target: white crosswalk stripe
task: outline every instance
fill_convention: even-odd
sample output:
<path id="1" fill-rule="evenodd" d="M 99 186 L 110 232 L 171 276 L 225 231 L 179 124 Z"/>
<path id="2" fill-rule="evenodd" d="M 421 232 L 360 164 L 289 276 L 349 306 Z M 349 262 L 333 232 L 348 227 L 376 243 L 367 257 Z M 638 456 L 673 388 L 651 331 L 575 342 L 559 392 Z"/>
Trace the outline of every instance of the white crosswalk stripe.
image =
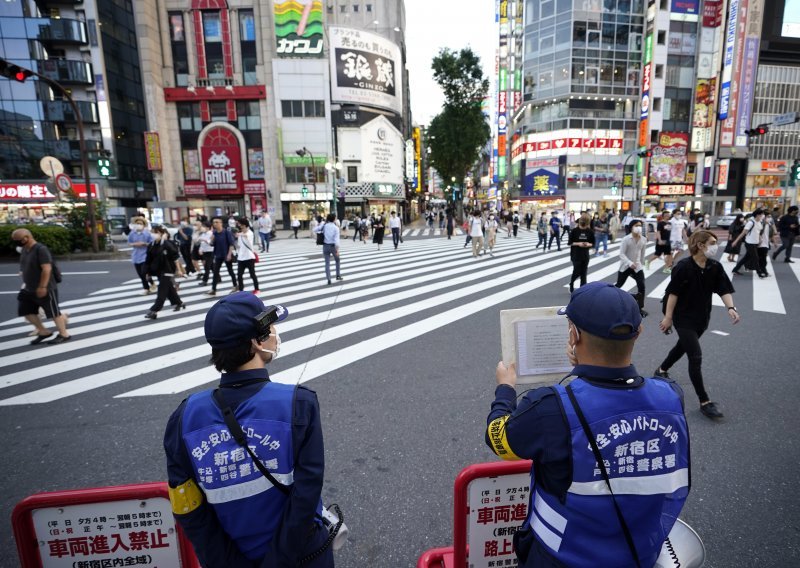
<path id="1" fill-rule="evenodd" d="M 516 239 L 499 239 L 494 256 L 475 260 L 461 242 L 439 238 L 410 241 L 398 250 L 343 243 L 341 250 L 344 282 L 326 286 L 319 248 L 310 245 L 299 252 L 263 255 L 256 269 L 264 301 L 287 304 L 292 316 L 281 325 L 282 343 L 281 356 L 272 366 L 274 380 L 289 383 L 310 381 L 334 373 L 352 363 L 455 322 L 465 313 L 499 307 L 502 303 L 554 284 L 560 289 L 572 272 L 568 248 L 546 253 L 534 249 L 535 235 L 522 234 Z M 0 406 L 47 403 L 105 387 L 112 398 L 168 395 L 187 391 L 213 382 L 218 374 L 206 363 L 210 350 L 203 337 L 203 320 L 208 309 L 218 298 L 203 295 L 210 288 L 198 286 L 194 280 L 182 280 L 181 297 L 188 308 L 174 314 L 167 305 L 155 322 L 142 319 L 153 298 L 138 295 L 140 282 L 133 278 L 115 287 L 99 290 L 82 298 L 62 304 L 70 313 L 70 330 L 75 339 L 59 346 L 29 347 L 28 326 L 18 318 L 0 323 Z M 786 314 L 776 280 L 752 280 L 753 310 Z M 609 257 L 592 257 L 588 280 L 616 280 L 619 241 L 609 246 Z M 645 272 L 649 297 L 661 299 L 670 277 L 661 273 L 662 262 L 656 259 Z M 229 281 L 223 267 L 224 284 L 218 288 L 220 295 L 229 291 Z M 635 282 L 629 278 L 623 289 L 634 290 Z M 350 344 L 335 343 L 345 336 L 354 339 Z M 503 286 L 491 285 L 501 277 Z M 800 271 L 791 265 L 799 280 Z M 435 231 L 427 228 L 408 231 Z"/>

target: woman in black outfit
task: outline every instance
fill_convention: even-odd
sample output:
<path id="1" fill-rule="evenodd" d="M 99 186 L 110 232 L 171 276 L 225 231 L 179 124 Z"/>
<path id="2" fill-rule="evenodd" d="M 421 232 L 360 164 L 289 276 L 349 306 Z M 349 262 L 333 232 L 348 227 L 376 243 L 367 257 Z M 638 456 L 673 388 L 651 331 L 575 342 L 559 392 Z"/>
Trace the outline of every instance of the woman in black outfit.
<path id="1" fill-rule="evenodd" d="M 744 227 L 744 214 L 738 214 L 733 222 L 730 226 L 728 232 L 728 241 L 724 252 L 728 255 L 728 262 L 735 262 L 734 256 L 737 256 L 741 254 L 741 249 L 742 243 L 740 242 L 735 245 L 733 244 L 741 233 Z"/>
<path id="2" fill-rule="evenodd" d="M 573 270 L 569 285 L 570 294 L 574 291 L 574 281 L 579 278 L 581 287 L 587 283 L 587 274 L 590 255 L 590 250 L 595 244 L 595 237 L 594 232 L 590 227 L 590 217 L 584 213 L 579 219 L 577 226 L 569 232 L 568 244 L 570 247 L 570 256 L 573 266 Z"/>
<path id="3" fill-rule="evenodd" d="M 709 325 L 712 306 L 712 294 L 719 294 L 734 325 L 741 320 L 732 300 L 733 287 L 728 276 L 720 263 L 714 259 L 717 253 L 717 238 L 708 230 L 698 230 L 689 237 L 689 249 L 691 257 L 683 259 L 673 266 L 665 296 L 664 317 L 659 326 L 662 332 L 669 333 L 674 324 L 679 340 L 653 374 L 658 377 L 669 378 L 668 370 L 686 353 L 688 360 L 689 377 L 699 399 L 701 412 L 710 419 L 723 418 L 723 414 L 710 399 L 704 388 L 702 372 L 702 351 L 698 341 Z"/>
<path id="4" fill-rule="evenodd" d="M 158 277 L 158 287 L 156 300 L 144 317 L 148 319 L 157 319 L 157 312 L 162 308 L 167 298 L 174 307 L 173 311 L 185 310 L 186 304 L 182 302 L 177 292 L 174 280 L 176 272 L 181 272 L 180 267 L 176 262 L 180 256 L 178 248 L 174 242 L 170 240 L 167 229 L 161 226 L 157 226 L 152 229 L 154 240 L 148 247 L 146 261 L 150 275 Z"/>
<path id="5" fill-rule="evenodd" d="M 375 219 L 373 227 L 374 230 L 373 235 L 373 243 L 378 245 L 378 251 L 383 243 L 384 232 L 385 232 L 384 218 L 382 214 L 379 214 Z"/>

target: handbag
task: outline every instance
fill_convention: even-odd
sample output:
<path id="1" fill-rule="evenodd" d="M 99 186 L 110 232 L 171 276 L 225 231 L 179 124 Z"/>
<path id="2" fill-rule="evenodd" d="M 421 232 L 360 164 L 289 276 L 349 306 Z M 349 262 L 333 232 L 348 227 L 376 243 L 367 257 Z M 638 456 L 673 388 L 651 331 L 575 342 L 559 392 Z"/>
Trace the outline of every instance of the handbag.
<path id="1" fill-rule="evenodd" d="M 316 234 L 316 245 L 324 245 L 324 226 L 328 223 L 323 223 L 322 227 L 320 228 Z"/>
<path id="2" fill-rule="evenodd" d="M 258 254 L 247 244 L 247 240 L 246 239 L 242 241 L 242 242 L 247 249 L 254 255 L 254 262 L 257 263 L 260 261 Z"/>
<path id="3" fill-rule="evenodd" d="M 223 418 L 230 433 L 238 445 L 247 451 L 259 472 L 277 489 L 288 498 L 291 493 L 291 489 L 277 480 L 261 462 L 247 443 L 246 437 L 231 408 L 225 402 L 222 390 L 218 388 L 214 390 L 213 395 L 214 400 L 222 412 Z M 342 512 L 338 505 L 334 504 L 329 508 L 323 507 L 320 519 L 325 527 L 329 531 L 329 535 L 320 548 L 299 560 L 298 565 L 306 564 L 318 557 L 333 543 L 335 551 L 342 546 L 347 537 L 347 529 L 344 525 Z M 339 534 L 342 529 L 342 538 L 337 542 L 336 538 Z M 333 509 L 336 513 L 331 513 L 329 509 Z"/>

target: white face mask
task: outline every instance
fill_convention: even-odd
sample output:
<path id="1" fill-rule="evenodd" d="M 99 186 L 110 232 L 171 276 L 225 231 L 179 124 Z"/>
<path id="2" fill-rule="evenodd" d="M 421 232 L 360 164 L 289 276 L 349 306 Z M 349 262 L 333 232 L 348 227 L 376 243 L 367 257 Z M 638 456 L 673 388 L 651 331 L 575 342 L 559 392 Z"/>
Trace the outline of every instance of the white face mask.
<path id="1" fill-rule="evenodd" d="M 711 245 L 707 246 L 704 252 L 707 258 L 711 258 L 715 257 L 718 251 L 718 244 L 713 244 L 715 245 Z"/>
<path id="2" fill-rule="evenodd" d="M 281 343 L 281 339 L 276 329 L 274 336 L 276 340 L 276 347 L 274 351 L 265 349 L 260 349 L 260 351 L 271 354 L 272 356 L 271 362 L 278 358 L 280 351 Z"/>
<path id="3" fill-rule="evenodd" d="M 640 235 L 642 234 L 642 227 L 640 226 L 636 226 L 632 228 L 632 232 L 635 234 Z"/>
<path id="4" fill-rule="evenodd" d="M 23 251 L 23 247 L 21 246 L 16 246 L 15 249 L 18 254 L 21 254 Z"/>
<path id="5" fill-rule="evenodd" d="M 138 224 L 132 224 L 131 228 L 137 232 L 142 232 L 144 228 L 144 225 L 136 223 Z"/>

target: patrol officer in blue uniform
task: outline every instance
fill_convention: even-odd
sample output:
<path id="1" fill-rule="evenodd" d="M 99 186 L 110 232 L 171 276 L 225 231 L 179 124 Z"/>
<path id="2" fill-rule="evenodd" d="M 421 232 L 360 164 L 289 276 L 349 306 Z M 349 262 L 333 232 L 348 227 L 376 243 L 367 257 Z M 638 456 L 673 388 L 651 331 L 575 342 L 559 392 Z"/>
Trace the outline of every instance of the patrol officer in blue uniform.
<path id="1" fill-rule="evenodd" d="M 567 351 L 575 377 L 566 388 L 560 385 L 529 390 L 516 404 L 516 368 L 499 363 L 496 371 L 497 387 L 488 420 L 486 442 L 499 457 L 509 460 L 532 459 L 531 488 L 527 520 L 513 537 L 520 567 L 652 567 L 687 497 L 690 487 L 689 438 L 680 386 L 667 379 L 641 377 L 630 361 L 635 341 L 641 331 L 641 313 L 633 297 L 610 284 L 595 281 L 574 291 L 565 310 L 569 331 Z"/>
<path id="2" fill-rule="evenodd" d="M 222 374 L 218 388 L 195 393 L 183 401 L 169 419 L 164 442 L 167 458 L 169 493 L 174 515 L 191 541 L 203 567 L 236 568 L 285 568 L 299 566 L 333 568 L 332 547 L 324 548 L 328 535 L 320 519 L 324 464 L 323 440 L 317 395 L 304 387 L 272 383 L 265 365 L 278 357 L 281 340 L 274 324 L 287 318 L 288 312 L 283 306 L 265 306 L 253 293 L 239 292 L 221 299 L 209 311 L 205 320 L 205 338 L 212 348 L 211 361 Z M 236 422 L 241 428 L 241 444 L 236 442 Z M 278 488 L 261 472 L 269 472 Z M 255 465 L 256 457 L 261 463 L 262 469 Z"/>

